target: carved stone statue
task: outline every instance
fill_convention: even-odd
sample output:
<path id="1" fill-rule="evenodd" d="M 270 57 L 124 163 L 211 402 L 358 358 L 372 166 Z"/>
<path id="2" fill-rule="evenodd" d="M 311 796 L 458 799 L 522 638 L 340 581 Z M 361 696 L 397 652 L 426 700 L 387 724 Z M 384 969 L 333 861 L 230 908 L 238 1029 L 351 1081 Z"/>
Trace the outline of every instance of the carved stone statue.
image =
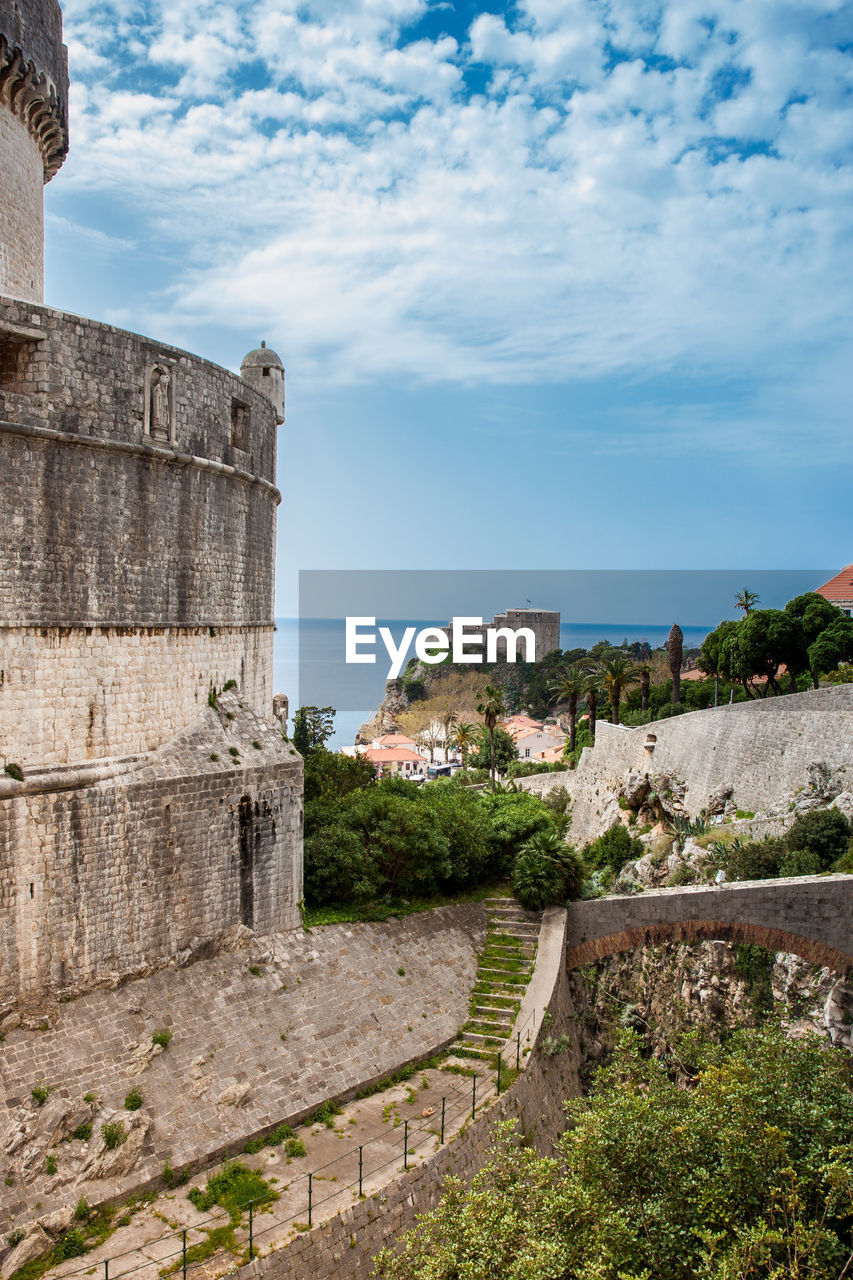
<path id="1" fill-rule="evenodd" d="M 151 381 L 150 422 L 150 435 L 158 439 L 168 441 L 171 437 L 171 376 L 168 370 L 158 366 L 152 373 Z"/>

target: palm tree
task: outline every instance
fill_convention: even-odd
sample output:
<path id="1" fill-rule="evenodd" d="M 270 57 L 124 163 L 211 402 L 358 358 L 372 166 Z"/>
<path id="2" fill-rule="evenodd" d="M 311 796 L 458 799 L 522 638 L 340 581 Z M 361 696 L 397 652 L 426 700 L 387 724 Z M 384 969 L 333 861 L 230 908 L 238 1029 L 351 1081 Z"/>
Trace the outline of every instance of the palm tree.
<path id="1" fill-rule="evenodd" d="M 498 721 L 505 713 L 503 691 L 488 683 L 484 689 L 476 708 L 479 715 L 483 717 L 485 727 L 488 732 L 490 748 L 490 765 L 491 787 L 494 793 L 495 787 L 495 730 Z"/>
<path id="2" fill-rule="evenodd" d="M 462 757 L 462 764 L 463 772 L 467 770 L 467 762 L 468 752 L 471 747 L 476 741 L 476 727 L 473 723 L 467 722 L 461 722 L 456 725 L 456 731 L 453 739 L 454 745 L 460 749 Z"/>
<path id="3" fill-rule="evenodd" d="M 621 699 L 624 689 L 639 682 L 641 673 L 635 663 L 625 656 L 619 654 L 604 660 L 601 665 L 600 671 L 609 694 L 612 711 L 612 724 L 619 724 L 619 712 Z"/>
<path id="4" fill-rule="evenodd" d="M 648 710 L 648 706 L 650 693 L 651 669 L 647 662 L 640 665 L 641 710 L 645 714 Z"/>
<path id="5" fill-rule="evenodd" d="M 748 615 L 753 606 L 759 602 L 759 595 L 744 588 L 744 591 L 735 595 L 736 608 L 743 610 L 745 616 Z"/>
<path id="6" fill-rule="evenodd" d="M 569 722 L 569 751 L 574 752 L 576 744 L 576 726 L 578 702 L 586 690 L 586 678 L 582 670 L 576 666 L 568 666 L 562 673 L 557 681 L 550 687 L 554 696 L 551 703 L 567 703 Z"/>
<path id="7" fill-rule="evenodd" d="M 670 631 L 667 642 L 670 669 L 672 676 L 672 702 L 675 706 L 680 701 L 680 687 L 683 646 L 683 632 L 678 624 L 674 624 Z"/>

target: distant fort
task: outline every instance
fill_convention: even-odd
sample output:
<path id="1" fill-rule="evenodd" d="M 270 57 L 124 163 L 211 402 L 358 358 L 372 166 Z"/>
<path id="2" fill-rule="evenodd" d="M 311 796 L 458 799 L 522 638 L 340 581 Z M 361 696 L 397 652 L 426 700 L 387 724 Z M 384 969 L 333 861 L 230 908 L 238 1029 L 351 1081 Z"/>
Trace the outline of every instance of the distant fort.
<path id="1" fill-rule="evenodd" d="M 284 422 L 284 369 L 278 356 L 263 344 L 244 359 L 240 376 L 163 343 L 43 306 L 43 184 L 57 172 L 68 150 L 68 72 L 57 0 L 0 0 L 0 190 L 4 230 L 0 253 L 0 504 L 0 904 L 0 1015 L 17 1002 L 33 1003 L 205 953 L 235 924 L 266 932 L 296 926 L 301 892 L 302 765 L 273 714 L 273 602 L 277 424 Z"/>
<path id="2" fill-rule="evenodd" d="M 466 641 L 466 650 L 476 652 L 479 634 L 479 647 L 485 647 L 488 629 L 508 629 L 516 632 L 523 627 L 532 631 L 535 641 L 535 655 L 537 661 L 560 647 L 560 611 L 524 609 L 507 609 L 504 613 L 495 615 L 492 622 L 484 622 L 481 628 L 466 625 L 466 635 L 472 638 Z M 499 661 L 506 660 L 507 646 L 505 638 L 498 638 L 497 655 Z M 452 621 L 446 629 L 449 638 Z M 523 655 L 523 645 L 518 652 Z"/>

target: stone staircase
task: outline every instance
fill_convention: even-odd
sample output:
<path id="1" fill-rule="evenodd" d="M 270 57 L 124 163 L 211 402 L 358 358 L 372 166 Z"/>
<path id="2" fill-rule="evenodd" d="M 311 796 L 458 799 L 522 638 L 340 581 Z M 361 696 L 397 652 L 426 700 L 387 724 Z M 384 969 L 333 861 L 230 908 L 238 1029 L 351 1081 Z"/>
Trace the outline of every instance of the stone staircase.
<path id="1" fill-rule="evenodd" d="M 525 910 L 514 898 L 494 897 L 484 901 L 487 917 L 487 936 L 471 998 L 470 1016 L 453 1051 L 456 1056 L 492 1061 L 504 1047 L 516 1018 L 534 966 L 542 913 Z"/>

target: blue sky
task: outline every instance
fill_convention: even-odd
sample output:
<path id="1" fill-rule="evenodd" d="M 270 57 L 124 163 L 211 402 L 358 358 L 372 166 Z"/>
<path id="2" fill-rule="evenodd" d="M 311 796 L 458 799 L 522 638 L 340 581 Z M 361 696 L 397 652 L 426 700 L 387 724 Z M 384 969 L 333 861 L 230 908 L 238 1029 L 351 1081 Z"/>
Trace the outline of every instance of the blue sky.
<path id="1" fill-rule="evenodd" d="M 676 0 L 529 0 L 507 6 L 401 0 L 67 0 L 63 5 L 72 79 L 72 156 L 47 190 L 47 302 L 172 341 L 232 367 L 263 337 L 287 364 L 288 419 L 279 446 L 278 613 L 294 612 L 298 568 L 682 568 L 839 566 L 852 560 L 850 376 L 853 12 L 835 0 Z"/>

